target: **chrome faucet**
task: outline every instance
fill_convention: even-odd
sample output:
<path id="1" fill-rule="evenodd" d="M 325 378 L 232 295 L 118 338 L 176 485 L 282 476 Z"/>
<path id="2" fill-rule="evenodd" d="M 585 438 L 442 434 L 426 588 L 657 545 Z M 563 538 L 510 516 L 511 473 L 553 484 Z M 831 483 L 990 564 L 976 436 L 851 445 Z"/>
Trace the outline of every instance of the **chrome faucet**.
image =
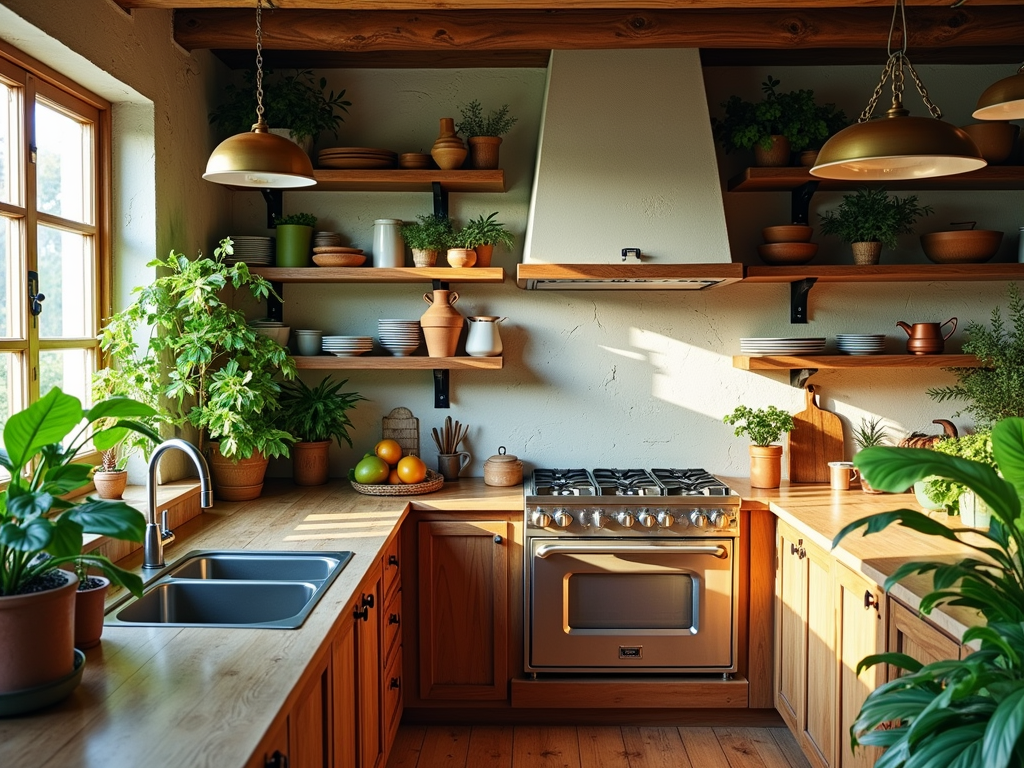
<path id="1" fill-rule="evenodd" d="M 163 511 L 160 525 L 156 521 L 157 495 L 155 476 L 157 467 L 162 454 L 169 449 L 176 447 L 191 458 L 199 473 L 200 489 L 200 507 L 209 509 L 213 505 L 210 476 L 207 462 L 195 446 L 184 440 L 177 438 L 170 438 L 157 446 L 151 455 L 148 467 L 147 482 L 148 502 L 144 543 L 144 557 L 143 568 L 159 568 L 164 566 L 163 545 L 174 541 L 174 534 L 167 526 L 167 510 Z"/>

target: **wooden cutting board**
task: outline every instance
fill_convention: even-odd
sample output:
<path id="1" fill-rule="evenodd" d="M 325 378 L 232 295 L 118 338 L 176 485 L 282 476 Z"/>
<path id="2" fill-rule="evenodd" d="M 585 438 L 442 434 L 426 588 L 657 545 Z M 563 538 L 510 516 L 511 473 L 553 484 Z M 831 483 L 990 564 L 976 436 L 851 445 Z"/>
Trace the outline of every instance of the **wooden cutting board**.
<path id="1" fill-rule="evenodd" d="M 793 415 L 794 428 L 789 435 L 789 478 L 791 482 L 810 483 L 829 483 L 829 462 L 844 460 L 844 446 L 842 425 L 838 415 L 819 408 L 816 402 L 815 386 L 808 384 L 805 389 L 807 409 Z"/>

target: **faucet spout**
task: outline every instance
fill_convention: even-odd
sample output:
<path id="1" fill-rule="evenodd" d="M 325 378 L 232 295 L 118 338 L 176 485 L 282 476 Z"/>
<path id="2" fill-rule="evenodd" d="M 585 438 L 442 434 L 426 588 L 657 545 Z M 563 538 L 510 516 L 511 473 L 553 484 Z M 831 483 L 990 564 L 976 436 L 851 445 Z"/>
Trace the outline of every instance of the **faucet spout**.
<path id="1" fill-rule="evenodd" d="M 156 518 L 157 505 L 156 472 L 161 457 L 168 449 L 175 448 L 182 451 L 191 459 L 199 473 L 200 487 L 200 504 L 203 509 L 213 506 L 212 487 L 209 470 L 206 460 L 193 444 L 178 438 L 169 438 L 156 447 L 150 457 L 147 476 L 147 489 L 148 503 L 146 515 L 146 528 L 144 542 L 144 557 L 143 568 L 159 568 L 164 566 L 163 543 L 173 541 L 173 533 L 166 529 L 166 525 L 158 524 Z"/>

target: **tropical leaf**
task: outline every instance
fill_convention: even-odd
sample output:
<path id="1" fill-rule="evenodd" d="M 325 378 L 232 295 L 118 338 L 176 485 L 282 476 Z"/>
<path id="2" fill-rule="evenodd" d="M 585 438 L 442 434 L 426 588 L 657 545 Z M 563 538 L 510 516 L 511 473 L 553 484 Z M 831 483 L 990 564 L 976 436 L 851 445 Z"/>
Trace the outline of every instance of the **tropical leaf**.
<path id="1" fill-rule="evenodd" d="M 80 400 L 55 388 L 26 409 L 14 414 L 8 419 L 3 432 L 4 442 L 13 474 L 18 472 L 47 444 L 59 443 L 81 422 L 83 414 Z"/>
<path id="2" fill-rule="evenodd" d="M 1019 497 L 1024 497 L 1024 419 L 1016 418 L 1010 418 L 997 423 L 992 429 L 992 447 L 994 456 L 1003 478 L 1014 486 Z"/>
<path id="3" fill-rule="evenodd" d="M 993 768 L 1001 768 L 1008 765 L 1024 728 L 1024 687 L 1021 687 L 1002 701 L 989 721 L 985 733 L 982 748 L 982 765 Z"/>
<path id="4" fill-rule="evenodd" d="M 130 541 L 142 541 L 145 529 L 145 521 L 142 514 L 122 501 L 103 500 L 90 498 L 86 502 L 77 505 L 65 512 L 64 516 L 79 524 L 86 533 L 99 534 Z"/>
<path id="5" fill-rule="evenodd" d="M 102 418 L 128 418 L 132 417 L 143 418 L 155 416 L 158 411 L 146 404 L 127 397 L 119 396 L 112 396 L 94 405 L 84 416 L 86 420 L 90 423 Z"/>

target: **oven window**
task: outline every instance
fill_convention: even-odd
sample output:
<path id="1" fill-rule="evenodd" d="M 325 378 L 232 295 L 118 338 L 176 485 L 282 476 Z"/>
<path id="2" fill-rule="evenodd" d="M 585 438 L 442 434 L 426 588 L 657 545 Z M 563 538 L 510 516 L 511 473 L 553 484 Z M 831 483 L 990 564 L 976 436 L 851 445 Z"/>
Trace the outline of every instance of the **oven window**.
<path id="1" fill-rule="evenodd" d="M 568 629 L 667 629 L 696 631 L 696 612 L 694 602 L 695 580 L 692 575 L 683 573 L 626 574 L 620 573 L 574 573 L 567 578 Z"/>

